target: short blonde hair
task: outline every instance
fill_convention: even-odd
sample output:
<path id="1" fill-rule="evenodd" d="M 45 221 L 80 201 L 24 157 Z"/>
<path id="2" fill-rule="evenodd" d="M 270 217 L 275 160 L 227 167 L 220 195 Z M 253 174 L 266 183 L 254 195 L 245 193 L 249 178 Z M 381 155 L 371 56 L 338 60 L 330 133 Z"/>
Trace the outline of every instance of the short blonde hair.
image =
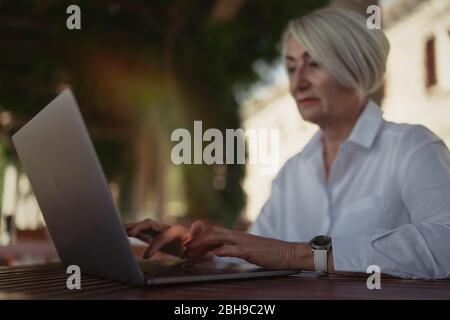
<path id="1" fill-rule="evenodd" d="M 386 63 L 390 48 L 390 44 L 384 33 L 378 29 L 371 30 L 366 27 L 366 18 L 353 11 L 337 8 L 326 8 L 314 11 L 289 22 L 283 36 L 282 50 L 284 58 L 287 40 L 291 36 L 301 44 L 312 58 L 326 69 L 343 86 L 356 90 L 359 94 L 366 96 L 376 91 L 381 86 L 386 69 Z"/>

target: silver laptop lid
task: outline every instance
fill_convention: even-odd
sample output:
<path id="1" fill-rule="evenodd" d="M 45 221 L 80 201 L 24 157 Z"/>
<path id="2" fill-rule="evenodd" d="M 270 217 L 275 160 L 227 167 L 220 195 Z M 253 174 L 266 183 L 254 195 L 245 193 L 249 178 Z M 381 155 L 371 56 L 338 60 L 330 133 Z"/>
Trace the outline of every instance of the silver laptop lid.
<path id="1" fill-rule="evenodd" d="M 133 255 L 117 209 L 115 205 L 104 174 L 73 94 L 67 89 L 57 97 L 14 135 L 12 140 L 31 185 L 60 258 L 65 265 L 79 265 L 81 272 L 98 275 L 131 283 L 140 284 L 144 282 L 143 275 Z"/>

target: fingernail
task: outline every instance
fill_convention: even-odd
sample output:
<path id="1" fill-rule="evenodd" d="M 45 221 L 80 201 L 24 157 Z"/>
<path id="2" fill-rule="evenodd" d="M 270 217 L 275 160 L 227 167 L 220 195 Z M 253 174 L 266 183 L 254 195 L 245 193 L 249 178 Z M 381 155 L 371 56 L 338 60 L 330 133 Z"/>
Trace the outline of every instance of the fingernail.
<path id="1" fill-rule="evenodd" d="M 183 246 L 187 246 L 191 243 L 193 239 L 190 237 L 188 237 L 182 241 Z"/>

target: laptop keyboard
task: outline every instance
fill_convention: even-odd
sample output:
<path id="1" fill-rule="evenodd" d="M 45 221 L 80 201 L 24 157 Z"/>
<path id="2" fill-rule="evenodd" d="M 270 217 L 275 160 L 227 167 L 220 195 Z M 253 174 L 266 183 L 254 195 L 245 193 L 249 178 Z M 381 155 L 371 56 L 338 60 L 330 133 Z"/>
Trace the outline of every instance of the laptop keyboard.
<path id="1" fill-rule="evenodd" d="M 237 267 L 231 268 L 223 268 L 205 267 L 205 266 L 186 269 L 183 267 L 184 263 L 183 259 L 161 259 L 156 260 L 139 260 L 138 262 L 141 269 L 145 276 L 149 277 L 156 276 L 175 276 L 198 275 L 225 274 L 228 273 L 239 273 L 243 271 Z M 255 271 L 261 271 L 259 270 L 252 270 Z"/>

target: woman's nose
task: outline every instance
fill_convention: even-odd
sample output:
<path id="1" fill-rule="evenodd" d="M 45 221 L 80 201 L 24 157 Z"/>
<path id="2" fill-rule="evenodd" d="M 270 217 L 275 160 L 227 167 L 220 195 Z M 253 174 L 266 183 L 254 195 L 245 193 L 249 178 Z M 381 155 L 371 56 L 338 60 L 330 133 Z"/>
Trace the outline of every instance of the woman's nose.
<path id="1" fill-rule="evenodd" d="M 295 73 L 291 79 L 291 85 L 293 90 L 296 91 L 298 90 L 303 91 L 309 88 L 310 84 L 305 73 L 305 71 L 300 68 L 295 72 Z"/>

